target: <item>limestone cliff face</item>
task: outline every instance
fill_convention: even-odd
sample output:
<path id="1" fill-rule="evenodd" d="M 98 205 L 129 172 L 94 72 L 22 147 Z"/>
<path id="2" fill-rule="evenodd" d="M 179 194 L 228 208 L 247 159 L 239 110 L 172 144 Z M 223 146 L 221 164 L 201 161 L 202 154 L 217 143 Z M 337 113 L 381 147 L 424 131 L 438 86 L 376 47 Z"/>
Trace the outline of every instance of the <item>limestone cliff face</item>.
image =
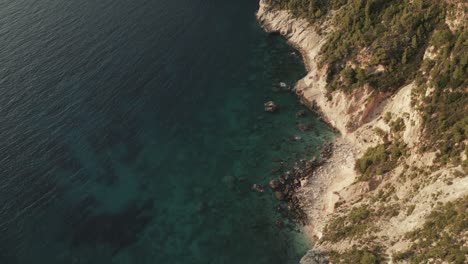
<path id="1" fill-rule="evenodd" d="M 364 87 L 357 89 L 351 94 L 346 94 L 340 91 L 333 92 L 327 97 L 326 82 L 326 70 L 318 67 L 319 56 L 322 45 L 326 42 L 327 36 L 326 32 L 331 31 L 327 27 L 327 23 L 320 25 L 314 25 L 325 33 L 321 34 L 304 19 L 299 19 L 292 16 L 289 12 L 282 10 L 274 10 L 263 0 L 261 0 L 259 9 L 257 13 L 257 18 L 266 31 L 278 33 L 285 37 L 289 43 L 301 51 L 308 71 L 308 74 L 296 84 L 295 91 L 303 100 L 305 104 L 317 108 L 323 115 L 327 122 L 337 129 L 343 136 L 347 136 L 350 132 L 354 131 L 365 123 L 369 121 L 371 115 L 375 114 L 374 111 L 386 97 L 384 94 L 378 95 L 368 87 Z"/>
<path id="2" fill-rule="evenodd" d="M 259 9 L 257 15 L 258 19 L 265 29 L 270 32 L 276 32 L 287 38 L 291 45 L 300 50 L 304 58 L 308 73 L 304 78 L 297 83 L 296 88 L 296 92 L 309 104 L 316 104 L 324 115 L 328 122 L 342 133 L 346 135 L 346 124 L 349 118 L 350 105 L 343 94 L 336 94 L 333 101 L 329 102 L 326 97 L 326 89 L 325 72 L 318 69 L 317 64 L 318 55 L 322 46 L 326 40 L 326 36 L 318 34 L 309 24 L 305 19 L 296 19 L 289 12 L 282 10 L 272 10 L 265 1 L 261 0 Z"/>
<path id="3" fill-rule="evenodd" d="M 309 181 L 303 186 L 299 197 L 311 223 L 305 229 L 312 239 L 317 239 L 318 243 L 313 252 L 305 256 L 301 263 L 324 263 L 323 259 L 319 257 L 317 251 L 337 250 L 342 252 L 357 242 L 350 240 L 339 243 L 324 243 L 320 242 L 325 227 L 333 217 L 346 214 L 353 208 L 363 204 L 373 204 L 377 192 L 387 192 L 388 186 L 392 185 L 395 201 L 385 201 L 385 205 L 393 205 L 403 210 L 396 215 L 389 218 L 376 219 L 376 231 L 372 234 L 380 244 L 384 245 L 387 254 L 407 248 L 409 244 L 403 238 L 405 233 L 422 225 L 426 217 L 437 202 L 446 202 L 468 195 L 468 177 L 453 177 L 462 167 L 451 168 L 445 167 L 426 172 L 424 177 L 401 181 L 401 174 L 410 167 L 417 171 L 432 165 L 435 153 L 418 153 L 419 142 L 421 138 L 422 121 L 419 114 L 412 106 L 411 95 L 415 85 L 411 83 L 401 88 L 394 94 L 380 94 L 366 86 L 356 89 L 350 94 L 339 91 L 327 95 L 326 70 L 318 67 L 320 49 L 327 39 L 327 32 L 333 30 L 326 21 L 319 25 L 310 25 L 306 20 L 296 18 L 286 11 L 272 9 L 264 0 L 260 0 L 260 5 L 257 15 L 257 19 L 266 31 L 280 34 L 302 53 L 309 73 L 296 83 L 295 90 L 305 104 L 318 109 L 326 121 L 340 132 L 340 137 L 336 140 L 334 154 L 325 164 L 311 175 Z M 394 169 L 376 182 L 356 181 L 357 175 L 354 169 L 355 162 L 368 148 L 393 138 L 391 120 L 403 122 L 404 126 L 398 133 L 398 138 L 406 144 L 408 152 L 403 161 Z M 376 129 L 385 133 L 391 138 L 384 139 L 376 133 Z M 406 212 L 405 208 L 412 208 L 411 213 Z M 449 179 L 452 185 L 443 184 Z M 417 184 L 420 188 L 415 190 Z M 435 199 L 434 192 L 438 195 Z"/>

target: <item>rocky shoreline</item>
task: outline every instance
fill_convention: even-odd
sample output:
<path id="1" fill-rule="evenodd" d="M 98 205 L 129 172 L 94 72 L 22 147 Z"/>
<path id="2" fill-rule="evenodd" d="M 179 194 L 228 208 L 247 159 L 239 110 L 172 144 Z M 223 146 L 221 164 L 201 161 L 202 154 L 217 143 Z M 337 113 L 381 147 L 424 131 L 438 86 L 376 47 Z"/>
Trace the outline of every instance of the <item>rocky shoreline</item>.
<path id="1" fill-rule="evenodd" d="M 322 150 L 320 161 L 314 164 L 314 168 L 305 171 L 297 176 L 300 180 L 300 184 L 295 187 L 287 202 L 292 203 L 293 215 L 299 223 L 304 225 L 303 229 L 306 235 L 313 243 L 322 237 L 322 232 L 331 214 L 334 210 L 336 202 L 341 199 L 339 192 L 351 185 L 356 177 L 354 170 L 354 165 L 357 155 L 363 152 L 367 144 L 360 144 L 349 131 L 346 125 L 353 117 L 347 111 L 346 98 L 339 94 L 335 94 L 333 102 L 328 100 L 326 89 L 326 75 L 318 68 L 316 60 L 321 47 L 326 40 L 326 36 L 318 34 L 305 20 L 295 18 L 285 10 L 272 10 L 264 0 L 260 0 L 260 5 L 257 14 L 257 19 L 263 28 L 268 32 L 281 35 L 287 39 L 289 44 L 298 50 L 302 55 L 308 74 L 296 83 L 294 90 L 302 104 L 319 115 L 322 120 L 332 129 L 340 134 L 336 140 L 325 145 Z M 326 259 L 320 255 L 319 251 L 312 249 L 303 258 L 300 263 L 307 264 L 326 263 Z M 350 197 L 368 190 L 366 186 L 360 186 L 360 190 L 347 191 Z M 355 100 L 350 100 L 354 103 L 360 103 Z"/>
<path id="2" fill-rule="evenodd" d="M 336 172 L 336 168 L 344 168 L 349 171 L 348 175 L 351 180 L 344 181 L 350 184 L 354 178 L 354 171 L 350 167 L 354 166 L 355 154 L 360 151 L 349 142 L 347 136 L 347 130 L 340 129 L 341 117 L 319 103 L 326 100 L 324 82 L 318 74 L 316 62 L 314 60 L 325 40 L 325 36 L 319 35 L 305 20 L 293 18 L 287 11 L 277 10 L 272 10 L 265 1 L 261 0 L 259 9 L 257 13 L 257 18 L 262 27 L 268 32 L 277 33 L 285 37 L 292 46 L 301 52 L 308 72 L 307 76 L 298 81 L 294 89 L 302 104 L 319 115 L 321 119 L 340 135 L 335 141 L 324 146 L 319 164 L 315 164 L 314 170 L 307 170 L 305 175 L 301 175 L 301 184 L 295 193 L 295 197 L 299 202 L 299 207 L 304 211 L 308 221 L 305 229 L 309 237 L 313 238 L 320 237 L 323 224 L 317 225 L 324 222 L 324 213 L 330 211 L 330 195 L 338 190 L 329 187 L 336 186 L 335 182 L 344 180 L 336 177 L 331 172 Z M 315 80 L 315 83 L 320 83 L 322 87 L 311 87 L 305 82 L 311 79 Z M 313 98 L 309 96 L 310 92 L 309 88 L 317 90 Z M 348 153 L 344 158 L 338 153 Z"/>
<path id="3" fill-rule="evenodd" d="M 307 184 L 310 179 L 311 175 L 315 175 L 316 171 L 321 171 L 322 167 L 333 154 L 333 143 L 329 142 L 322 147 L 318 158 L 314 158 L 310 160 L 302 159 L 295 163 L 291 170 L 287 171 L 276 178 L 269 181 L 268 185 L 272 190 L 276 199 L 283 202 L 286 206 L 279 205 L 276 209 L 281 214 L 284 219 L 287 219 L 291 222 L 305 226 L 309 224 L 308 214 L 304 207 L 304 204 L 301 198 L 302 188 Z M 254 185 L 253 189 L 259 192 L 263 192 L 263 187 L 259 187 L 259 185 Z M 284 224 L 280 219 L 276 225 L 281 228 Z"/>
<path id="4" fill-rule="evenodd" d="M 359 241 L 345 239 L 338 243 L 323 242 L 328 237 L 323 235 L 326 225 L 337 216 L 344 216 L 354 208 L 365 205 L 386 208 L 391 204 L 396 208 L 402 208 L 389 218 L 377 216 L 371 221 L 375 231 L 366 233 L 368 239 L 386 247 L 384 254 L 388 255 L 407 249 L 410 244 L 404 238 L 407 233 L 422 225 L 434 206 L 468 195 L 468 176 L 454 179 L 452 175 L 461 174 L 461 167 L 452 168 L 445 166 L 426 172 L 419 179 L 417 172 L 432 166 L 436 153 L 432 152 L 423 153 L 419 151 L 423 139 L 422 132 L 422 119 L 419 112 L 413 107 L 411 94 L 416 85 L 412 82 L 405 85 L 392 94 L 377 91 L 365 84 L 347 94 L 341 91 L 327 92 L 327 70 L 318 66 L 320 51 L 333 27 L 331 23 L 333 14 L 316 24 L 312 25 L 304 19 L 297 18 L 285 10 L 272 9 L 265 0 L 260 0 L 258 11 L 256 15 L 258 21 L 265 31 L 283 36 L 289 44 L 301 52 L 307 71 L 306 76 L 297 82 L 293 89 L 305 106 L 319 114 L 324 121 L 337 131 L 339 135 L 332 144 L 333 148 L 329 156 L 304 175 L 300 175 L 301 183 L 294 190 L 295 207 L 301 210 L 306 218 L 304 232 L 315 246 L 303 258 L 300 263 L 305 264 L 328 263 L 319 253 L 334 251 L 343 252 L 350 249 L 353 245 L 359 245 Z M 397 166 L 383 176 L 379 175 L 373 182 L 364 180 L 357 181 L 357 174 L 354 169 L 357 159 L 361 157 L 368 148 L 383 144 L 386 140 L 375 131 L 395 137 L 405 145 L 406 156 L 397 162 Z M 395 200 L 375 204 L 374 199 L 377 194 L 386 192 L 393 192 Z M 406 125 L 395 135 L 391 123 L 398 119 Z M 400 176 L 410 168 L 416 178 L 402 181 Z M 415 186 L 420 186 L 422 181 L 426 181 L 425 185 L 415 193 Z M 457 183 L 447 185 L 443 182 L 457 181 Z M 431 49 L 427 49 L 425 55 L 430 56 Z M 430 183 L 427 179 L 433 177 L 434 181 Z"/>

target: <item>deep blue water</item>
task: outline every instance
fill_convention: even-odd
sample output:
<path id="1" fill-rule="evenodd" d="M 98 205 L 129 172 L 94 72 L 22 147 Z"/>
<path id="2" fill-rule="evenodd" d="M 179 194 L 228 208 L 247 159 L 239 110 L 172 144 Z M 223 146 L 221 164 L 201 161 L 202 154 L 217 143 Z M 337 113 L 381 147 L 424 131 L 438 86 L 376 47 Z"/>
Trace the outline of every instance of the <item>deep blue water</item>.
<path id="1" fill-rule="evenodd" d="M 270 172 L 275 168 L 288 169 L 295 160 L 314 157 L 322 143 L 334 135 L 313 114 L 301 120 L 295 117 L 295 112 L 303 108 L 292 93 L 274 91 L 280 81 L 291 85 L 306 73 L 300 56 L 279 37 L 265 34 L 255 20 L 257 0 L 73 0 L 1 0 L 0 8 L 0 263 L 296 263 L 309 246 L 297 227 L 279 229 L 274 224 L 281 216 L 274 210 L 277 203 L 269 189 L 262 194 L 251 192 L 252 183 L 265 184 L 278 174 Z M 263 102 L 273 100 L 282 107 L 277 115 L 263 112 Z M 313 131 L 300 132 L 296 127 L 298 122 L 313 124 Z M 295 143 L 287 139 L 296 134 L 303 140 Z"/>

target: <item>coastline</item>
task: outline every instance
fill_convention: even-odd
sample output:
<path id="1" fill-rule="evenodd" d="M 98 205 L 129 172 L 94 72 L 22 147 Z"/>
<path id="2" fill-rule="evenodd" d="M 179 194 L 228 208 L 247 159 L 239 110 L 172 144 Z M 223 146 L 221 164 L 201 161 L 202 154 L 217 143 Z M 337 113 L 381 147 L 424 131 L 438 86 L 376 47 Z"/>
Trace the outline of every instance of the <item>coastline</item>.
<path id="1" fill-rule="evenodd" d="M 260 0 L 260 5 L 257 15 L 257 19 L 264 30 L 270 33 L 277 33 L 286 38 L 289 44 L 301 53 L 307 72 L 306 76 L 297 82 L 294 89 L 302 104 L 315 112 L 334 130 L 339 133 L 338 137 L 332 141 L 333 148 L 332 155 L 309 176 L 307 181 L 300 189 L 298 195 L 302 208 L 308 216 L 309 222 L 304 228 L 307 238 L 313 242 L 320 238 L 328 217 L 334 210 L 334 205 L 339 199 L 337 192 L 352 184 L 356 176 L 354 169 L 354 164 L 357 154 L 362 153 L 362 148 L 357 147 L 350 138 L 346 130 L 341 129 L 337 124 L 340 117 L 336 115 L 317 101 L 326 102 L 326 96 L 324 76 L 319 75 L 323 73 L 318 71 L 316 62 L 314 61 L 326 39 L 324 35 L 319 35 L 305 20 L 292 17 L 287 11 L 279 10 L 271 10 L 265 0 Z M 317 87 L 310 87 L 310 80 L 316 80 Z"/>
<path id="2" fill-rule="evenodd" d="M 296 48 L 302 55 L 307 72 L 306 76 L 296 82 L 294 90 L 302 103 L 319 114 L 328 125 L 340 134 L 332 143 L 334 147 L 331 156 L 319 167 L 308 175 L 306 183 L 298 189 L 297 196 L 300 205 L 306 214 L 309 222 L 304 228 L 305 235 L 312 243 L 313 247 L 302 259 L 300 263 L 305 264 L 327 263 L 320 253 L 334 251 L 343 252 L 350 249 L 353 245 L 360 245 L 358 241 L 353 239 L 332 243 L 322 239 L 325 226 L 338 216 L 344 216 L 352 209 L 362 205 L 374 204 L 375 194 L 388 191 L 390 187 L 396 199 L 387 203 L 377 203 L 376 207 L 387 208 L 391 205 L 400 208 L 396 215 L 389 218 L 378 217 L 374 223 L 375 230 L 367 234 L 386 247 L 384 254 L 390 256 L 409 248 L 410 243 L 404 239 L 405 234 L 423 225 L 432 209 L 438 204 L 456 200 L 468 194 L 468 177 L 456 178 L 451 177 L 464 170 L 460 165 L 456 167 L 442 166 L 410 180 L 401 181 L 401 175 L 407 173 L 408 168 L 413 171 L 423 171 L 434 164 L 436 152 L 419 152 L 420 147 L 424 144 L 422 117 L 412 105 L 412 92 L 416 85 L 414 81 L 401 87 L 394 94 L 378 92 L 365 84 L 348 94 L 341 91 L 327 92 L 326 66 L 322 68 L 318 66 L 321 47 L 326 41 L 329 32 L 333 30 L 332 17 L 313 25 L 304 19 L 294 17 L 289 11 L 272 9 L 264 0 L 260 0 L 258 11 L 256 15 L 258 21 L 265 31 L 282 35 L 292 47 Z M 392 140 L 396 137 L 405 145 L 406 155 L 393 170 L 370 181 L 358 181 L 354 167 L 357 159 L 364 155 L 367 149 L 385 143 L 388 138 L 384 138 L 375 131 L 382 132 Z M 392 120 L 401 120 L 406 125 L 395 135 L 391 124 Z M 427 48 L 425 55 L 429 57 L 431 50 Z M 447 186 L 443 181 L 452 183 Z M 403 209 L 411 208 L 410 212 Z M 431 183 L 428 178 L 434 179 Z M 419 189 L 415 192 L 416 185 Z M 426 182 L 421 186 L 422 181 Z"/>

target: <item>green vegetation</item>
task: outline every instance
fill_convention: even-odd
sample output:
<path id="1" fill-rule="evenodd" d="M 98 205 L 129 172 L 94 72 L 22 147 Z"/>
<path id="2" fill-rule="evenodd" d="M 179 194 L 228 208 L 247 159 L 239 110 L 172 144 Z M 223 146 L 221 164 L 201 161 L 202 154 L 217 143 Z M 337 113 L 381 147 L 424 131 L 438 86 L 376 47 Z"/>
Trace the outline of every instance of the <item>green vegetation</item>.
<path id="1" fill-rule="evenodd" d="M 427 40 L 437 24 L 443 19 L 443 7 L 435 1 L 417 1 L 356 0 L 350 1 L 345 5 L 336 25 L 336 31 L 330 36 L 329 40 L 323 47 L 321 65 L 328 65 L 330 90 L 340 89 L 348 92 L 365 83 L 379 91 L 394 91 L 404 84 L 410 82 L 415 76 L 421 64 Z M 351 83 L 340 78 L 343 72 L 353 71 L 356 77 L 360 71 L 361 80 L 354 78 Z M 376 73 L 373 69 L 379 65 L 383 66 L 384 71 Z M 357 65 L 352 70 L 350 64 Z"/>
<path id="2" fill-rule="evenodd" d="M 359 249 L 354 245 L 352 249 L 343 253 L 333 252 L 329 252 L 328 254 L 332 263 L 344 263 L 367 264 L 375 264 L 382 263 L 383 259 L 381 256 L 381 251 L 379 247 L 375 247 L 370 249 L 366 247 Z"/>
<path id="3" fill-rule="evenodd" d="M 392 131 L 392 132 L 397 133 L 404 131 L 406 127 L 405 123 L 403 119 L 403 118 L 400 117 L 390 123 L 390 127 Z"/>
<path id="4" fill-rule="evenodd" d="M 438 162 L 442 165 L 450 163 L 457 165 L 462 164 L 468 172 L 468 161 L 462 163 L 460 154 L 464 151 L 468 152 L 466 141 L 468 137 L 468 94 L 466 90 L 468 86 L 468 53 L 465 48 L 468 46 L 467 31 L 465 27 L 452 31 L 445 22 L 447 14 L 455 14 L 455 8 L 460 1 L 414 0 L 341 0 L 336 1 L 322 0 L 268 0 L 274 8 L 287 9 L 297 16 L 305 18 L 312 22 L 324 19 L 327 14 L 335 14 L 334 29 L 321 51 L 320 66 L 326 66 L 329 91 L 340 90 L 347 92 L 366 84 L 380 92 L 393 92 L 403 85 L 416 80 L 418 87 L 414 93 L 413 103 L 421 112 L 427 144 L 421 146 L 421 151 L 440 151 Z M 428 59 L 423 60 L 424 53 L 429 46 L 432 53 Z M 394 129 L 401 129 L 401 123 L 394 123 Z"/>
<path id="5" fill-rule="evenodd" d="M 288 10 L 298 17 L 307 18 L 310 22 L 314 22 L 319 19 L 323 17 L 328 13 L 330 9 L 336 9 L 346 4 L 347 0 L 337 0 L 333 1 L 323 0 L 269 0 L 270 4 L 275 8 Z"/>
<path id="6" fill-rule="evenodd" d="M 446 262 L 460 264 L 466 263 L 466 256 L 468 253 L 468 248 L 464 243 L 468 229 L 468 196 L 454 202 L 450 202 L 432 211 L 425 223 L 423 227 L 407 234 L 406 238 L 412 240 L 413 244 L 409 250 L 396 253 L 393 257 L 395 261 L 409 261 L 409 263 L 425 263 L 430 259 L 446 261 Z"/>
<path id="7" fill-rule="evenodd" d="M 386 112 L 384 116 L 384 122 L 388 124 L 392 118 L 392 114 L 390 112 Z"/>
<path id="8" fill-rule="evenodd" d="M 444 5 L 435 0 L 352 0 L 348 1 L 304 0 L 270 0 L 271 5 L 276 8 L 287 9 L 297 16 L 306 18 L 312 22 L 322 17 L 331 10 L 338 10 L 337 20 L 335 24 L 335 29 L 322 49 L 321 66 L 327 65 L 330 91 L 339 89 L 349 92 L 365 83 L 369 84 L 378 91 L 393 91 L 413 79 L 419 69 L 428 40 L 434 29 L 444 18 L 445 12 Z M 373 70 L 379 65 L 383 66 L 384 71 L 378 73 Z"/>
<path id="9" fill-rule="evenodd" d="M 411 215 L 413 212 L 416 206 L 415 205 L 412 205 L 408 206 L 406 211 L 406 215 Z"/>
<path id="10" fill-rule="evenodd" d="M 404 143 L 398 140 L 394 140 L 393 142 L 386 143 L 378 145 L 377 146 L 368 148 L 364 155 L 360 159 L 356 160 L 355 168 L 361 175 L 357 180 L 363 181 L 370 180 L 373 176 L 377 175 L 381 175 L 390 171 L 394 169 L 398 165 L 398 161 L 401 156 L 405 155 L 406 151 L 406 147 Z"/>
<path id="11" fill-rule="evenodd" d="M 461 161 L 461 153 L 468 150 L 468 148 L 464 142 L 468 137 L 468 94 L 466 88 L 468 85 L 468 71 L 467 67 L 468 59 L 468 53 L 465 48 L 468 46 L 467 31 L 452 32 L 445 24 L 437 28 L 429 43 L 435 47 L 433 52 L 435 56 L 434 60 L 429 59 L 424 62 L 422 69 L 417 78 L 418 88 L 415 92 L 416 97 L 420 100 L 419 108 L 421 111 L 427 144 L 425 150 L 441 150 L 437 160 L 442 164 L 451 163 L 458 165 Z M 428 95 L 426 95 L 428 89 L 434 90 Z"/>
<path id="12" fill-rule="evenodd" d="M 376 210 L 376 215 L 379 215 L 380 217 L 389 218 L 395 217 L 399 215 L 400 210 L 400 206 L 397 204 L 393 204 L 389 205 L 383 204 Z"/>
<path id="13" fill-rule="evenodd" d="M 391 196 L 395 193 L 395 188 L 394 186 L 390 184 L 385 184 L 374 197 L 374 202 L 380 201 L 381 202 L 386 202 L 390 201 Z"/>
<path id="14" fill-rule="evenodd" d="M 324 237 L 326 241 L 336 242 L 346 238 L 350 238 L 364 234 L 371 226 L 372 221 L 370 219 L 372 212 L 366 205 L 365 205 L 352 209 L 347 215 L 338 217 L 332 220 L 325 228 L 324 233 Z"/>
<path id="15" fill-rule="evenodd" d="M 467 26 L 449 27 L 444 20 L 456 13 L 459 20 L 463 18 L 454 11 L 457 4 L 466 10 L 463 1 L 407 0 L 268 0 L 274 8 L 287 9 L 297 16 L 305 18 L 312 22 L 319 22 L 333 17 L 333 28 L 321 50 L 319 66 L 326 70 L 328 95 L 330 99 L 333 91 L 353 92 L 357 88 L 366 85 L 385 96 L 414 81 L 416 85 L 412 92 L 411 106 L 419 112 L 422 118 L 422 130 L 421 144 L 415 146 L 422 152 L 432 151 L 438 154 L 434 165 L 426 168 L 405 165 L 397 180 L 401 183 L 412 180 L 411 186 L 414 193 L 443 176 L 432 172 L 444 165 L 461 165 L 462 169 L 456 168 L 450 178 L 445 179 L 446 184 L 453 185 L 455 177 L 465 177 L 468 173 L 468 160 L 462 161 L 462 154 L 468 156 L 468 51 Z M 393 257 L 395 262 L 425 263 L 453 263 L 468 263 L 468 196 L 459 200 L 438 206 L 428 217 L 423 227 L 407 234 L 405 238 L 412 242 L 411 248 L 403 252 L 397 252 Z M 323 241 L 334 243 L 347 239 L 357 241 L 362 247 L 355 247 L 345 252 L 329 252 L 332 263 L 379 263 L 383 261 L 378 249 L 363 246 L 375 240 L 376 221 L 397 216 L 412 215 L 416 204 L 404 204 L 406 197 L 398 197 L 392 185 L 381 187 L 369 205 L 363 205 L 350 209 L 347 214 L 336 217 L 325 227 Z M 367 149 L 365 153 L 355 164 L 355 170 L 360 174 L 359 181 L 367 181 L 393 170 L 407 153 L 406 146 L 400 137 L 407 127 L 419 124 L 416 119 L 410 121 L 408 112 L 402 117 L 393 117 L 389 112 L 383 115 L 383 121 L 391 127 L 389 133 L 377 128 L 373 131 L 383 139 L 384 143 Z M 432 199 L 438 199 L 444 194 L 440 191 L 431 193 Z"/>
<path id="16" fill-rule="evenodd" d="M 376 134 L 377 135 L 382 138 L 384 138 L 388 135 L 387 134 L 385 131 L 378 127 L 376 127 L 373 129 Z"/>

